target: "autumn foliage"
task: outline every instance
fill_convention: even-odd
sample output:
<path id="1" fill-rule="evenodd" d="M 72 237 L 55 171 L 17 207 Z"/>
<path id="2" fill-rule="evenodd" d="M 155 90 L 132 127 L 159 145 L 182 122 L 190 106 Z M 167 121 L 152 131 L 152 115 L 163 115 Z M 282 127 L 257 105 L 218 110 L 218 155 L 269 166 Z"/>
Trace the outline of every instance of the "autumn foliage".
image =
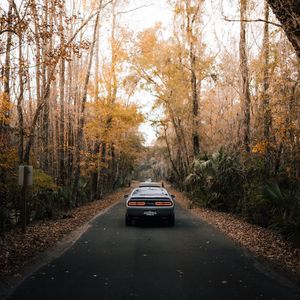
<path id="1" fill-rule="evenodd" d="M 251 222 L 278 230 L 286 236 L 299 244 L 300 238 L 300 222 L 299 191 L 300 173 L 299 72 L 299 58 L 272 14 L 267 3 L 255 9 L 248 1 L 240 1 L 237 11 L 240 15 L 240 20 L 232 20 L 239 23 L 239 33 L 236 40 L 232 40 L 231 47 L 215 49 L 207 49 L 200 30 L 205 30 L 205 5 L 200 1 L 177 0 L 170 3 L 173 13 L 173 34 L 167 38 L 162 33 L 163 29 L 159 25 L 143 32 L 139 36 L 136 59 L 140 76 L 156 98 L 154 109 L 163 112 L 163 118 L 154 118 L 153 123 L 160 134 L 152 153 L 162 152 L 166 155 L 158 157 L 166 162 L 160 165 L 160 172 L 154 171 L 153 175 L 159 178 L 165 174 L 167 164 L 168 180 L 190 194 L 195 203 L 214 209 L 238 214 Z M 249 34 L 250 26 L 252 30 L 261 30 L 261 34 L 250 40 Z M 195 133 L 199 138 L 200 153 L 195 152 Z M 266 22 L 252 22 L 260 13 Z M 195 93 L 193 84 L 195 80 L 197 89 Z M 257 44 L 250 49 L 250 42 Z M 199 105 L 195 107 L 195 98 Z"/>
<path id="2" fill-rule="evenodd" d="M 132 176 L 132 171 L 143 148 L 142 141 L 138 128 L 143 121 L 138 105 L 131 102 L 129 91 L 134 88 L 130 75 L 126 72 L 127 48 L 130 35 L 120 24 L 117 12 L 123 5 L 123 1 L 36 1 L 9 1 L 1 6 L 0 39 L 1 78 L 0 107 L 0 135 L 1 143 L 0 166 L 0 231 L 10 228 L 20 223 L 22 213 L 21 204 L 21 189 L 17 184 L 17 173 L 19 164 L 31 164 L 34 168 L 34 185 L 28 189 L 27 210 L 27 223 L 40 219 L 51 218 L 55 219 L 68 216 L 73 208 L 90 201 L 102 198 L 107 193 L 121 186 L 129 184 Z M 110 27 L 110 36 L 106 36 L 105 56 L 101 56 L 100 42 L 101 28 L 104 24 Z"/>

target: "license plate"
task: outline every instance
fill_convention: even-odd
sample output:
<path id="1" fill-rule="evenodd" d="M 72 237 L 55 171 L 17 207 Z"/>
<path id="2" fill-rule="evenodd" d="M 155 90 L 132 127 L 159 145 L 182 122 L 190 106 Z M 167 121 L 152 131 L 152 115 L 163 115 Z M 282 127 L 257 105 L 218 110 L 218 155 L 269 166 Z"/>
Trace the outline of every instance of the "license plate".
<path id="1" fill-rule="evenodd" d="M 149 216 L 153 216 L 157 214 L 157 212 L 153 211 L 146 211 L 145 210 L 144 215 Z"/>

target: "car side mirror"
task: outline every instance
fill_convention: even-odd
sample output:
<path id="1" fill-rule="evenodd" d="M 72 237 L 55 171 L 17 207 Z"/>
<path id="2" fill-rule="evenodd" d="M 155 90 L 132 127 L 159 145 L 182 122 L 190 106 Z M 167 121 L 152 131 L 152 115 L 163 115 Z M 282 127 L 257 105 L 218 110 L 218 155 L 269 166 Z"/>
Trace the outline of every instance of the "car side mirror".
<path id="1" fill-rule="evenodd" d="M 125 193 L 124 198 L 128 198 L 128 196 L 130 195 L 126 194 Z"/>
<path id="2" fill-rule="evenodd" d="M 171 196 L 174 200 L 176 196 L 172 194 Z"/>

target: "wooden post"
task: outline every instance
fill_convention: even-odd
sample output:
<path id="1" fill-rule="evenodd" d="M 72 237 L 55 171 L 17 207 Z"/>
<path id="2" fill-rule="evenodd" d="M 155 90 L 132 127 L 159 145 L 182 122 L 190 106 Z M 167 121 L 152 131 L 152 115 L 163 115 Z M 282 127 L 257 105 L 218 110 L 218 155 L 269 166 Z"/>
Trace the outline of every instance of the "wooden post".
<path id="1" fill-rule="evenodd" d="M 21 194 L 22 204 L 22 208 L 21 212 L 22 214 L 21 216 L 22 220 L 22 229 L 23 233 L 26 233 L 27 217 L 27 203 L 26 198 L 27 186 L 33 185 L 32 184 L 32 170 L 33 170 L 32 166 L 28 166 L 24 165 L 19 167 L 19 185 L 23 186 L 22 187 L 21 191 L 22 195 Z"/>
<path id="2" fill-rule="evenodd" d="M 24 167 L 24 171 L 22 191 L 22 229 L 23 233 L 26 233 L 26 221 L 27 215 L 26 208 L 27 204 L 26 199 L 27 181 L 27 175 L 26 177 L 27 169 L 28 168 Z"/>

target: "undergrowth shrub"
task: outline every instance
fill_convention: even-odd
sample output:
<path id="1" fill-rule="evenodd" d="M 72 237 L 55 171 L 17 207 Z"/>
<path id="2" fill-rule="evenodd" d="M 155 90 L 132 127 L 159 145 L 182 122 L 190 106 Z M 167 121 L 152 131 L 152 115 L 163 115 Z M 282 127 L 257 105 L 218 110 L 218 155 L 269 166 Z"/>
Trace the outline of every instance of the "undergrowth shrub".
<path id="1" fill-rule="evenodd" d="M 241 165 L 239 161 L 239 158 L 235 153 L 229 154 L 225 152 L 221 149 L 218 153 L 213 154 L 210 158 L 205 161 L 199 160 L 195 160 L 192 167 L 192 171 L 185 181 L 185 183 L 189 188 L 191 195 L 194 200 L 207 207 L 219 210 L 235 212 L 239 209 L 239 203 L 241 199 L 241 195 L 243 194 L 243 175 Z"/>
<path id="2" fill-rule="evenodd" d="M 194 203 L 206 207 L 217 210 L 224 211 L 236 214 L 255 224 L 280 231 L 284 236 L 300 245 L 300 191 L 299 182 L 293 181 L 283 173 L 276 177 L 267 177 L 264 171 L 264 164 L 263 157 L 259 155 L 251 153 L 240 153 L 222 149 L 205 160 L 198 159 L 193 162 L 190 173 L 186 178 L 184 183 L 187 191 Z"/>

